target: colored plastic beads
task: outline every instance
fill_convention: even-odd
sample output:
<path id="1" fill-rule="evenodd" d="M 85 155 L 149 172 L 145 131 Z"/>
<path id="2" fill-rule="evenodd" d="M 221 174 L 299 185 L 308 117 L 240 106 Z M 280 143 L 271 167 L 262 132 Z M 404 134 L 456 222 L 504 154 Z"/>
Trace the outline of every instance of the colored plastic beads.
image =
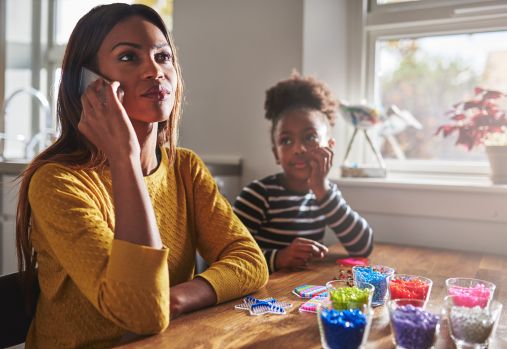
<path id="1" fill-rule="evenodd" d="M 389 284 L 390 292 L 390 298 L 393 299 L 405 298 L 410 299 L 415 299 L 426 300 L 431 286 L 431 281 L 427 282 L 417 277 L 408 277 L 406 278 L 396 278 L 391 280 Z"/>
<path id="2" fill-rule="evenodd" d="M 318 295 L 323 296 L 327 296 L 327 288 L 324 286 L 314 285 L 310 285 L 306 284 L 301 286 L 296 287 L 293 291 L 294 292 L 292 293 L 301 298 L 312 298 Z"/>
<path id="3" fill-rule="evenodd" d="M 426 349 L 431 347 L 434 343 L 436 330 L 439 319 L 439 317 L 418 307 L 409 304 L 397 307 L 391 314 L 391 324 L 397 345 L 400 347 L 414 349 Z"/>
<path id="4" fill-rule="evenodd" d="M 387 286 L 389 279 L 394 275 L 394 269 L 388 267 L 380 266 L 366 267 L 354 266 L 353 269 L 354 279 L 359 287 L 365 282 L 370 284 L 374 286 L 374 292 L 372 301 L 372 305 L 376 306 L 384 304 L 387 292 Z"/>
<path id="5" fill-rule="evenodd" d="M 478 284 L 473 287 L 450 287 L 448 290 L 449 295 L 454 296 L 454 304 L 461 306 L 470 307 L 479 306 L 483 308 L 487 306 L 491 296 L 491 292 L 489 288 L 483 284 Z"/>
<path id="6" fill-rule="evenodd" d="M 320 315 L 323 332 L 327 346 L 332 349 L 357 349 L 361 344 L 366 328 L 367 322 L 367 318 L 359 309 L 349 310 L 322 309 Z"/>
<path id="7" fill-rule="evenodd" d="M 452 335 L 457 339 L 465 341 L 469 343 L 484 343 L 489 337 L 494 326 L 494 320 L 487 310 L 478 306 L 473 307 L 453 306 L 449 316 L 451 331 Z"/>
<path id="8" fill-rule="evenodd" d="M 338 310 L 360 308 L 363 304 L 368 305 L 369 302 L 370 290 L 366 289 L 362 289 L 355 287 L 343 287 L 335 289 L 329 291 L 331 301 L 334 309 Z"/>

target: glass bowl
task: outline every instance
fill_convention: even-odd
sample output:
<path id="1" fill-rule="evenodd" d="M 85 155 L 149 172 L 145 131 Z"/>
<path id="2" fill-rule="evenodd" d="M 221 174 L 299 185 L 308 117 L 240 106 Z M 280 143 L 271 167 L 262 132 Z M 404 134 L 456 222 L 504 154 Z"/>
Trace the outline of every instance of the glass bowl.
<path id="1" fill-rule="evenodd" d="M 328 300 L 317 306 L 317 318 L 319 329 L 322 347 L 326 349 L 363 348 L 366 344 L 372 321 L 373 313 L 370 307 L 364 304 L 359 308 L 338 310 L 334 309 L 331 301 Z"/>
<path id="2" fill-rule="evenodd" d="M 438 314 L 438 310 L 435 312 L 426 309 L 426 301 L 418 299 L 407 299 L 401 298 L 388 301 L 387 304 L 389 312 L 390 324 L 393 342 L 399 349 L 426 349 L 431 348 L 434 344 L 439 327 L 439 322 L 440 318 Z"/>
<path id="3" fill-rule="evenodd" d="M 389 299 L 391 300 L 403 298 L 410 299 L 418 299 L 427 302 L 429 298 L 431 291 L 432 285 L 433 283 L 431 279 L 422 276 L 403 274 L 396 274 L 389 280 Z"/>
<path id="4" fill-rule="evenodd" d="M 334 303 L 336 309 L 350 309 L 359 308 L 364 304 L 371 308 L 374 291 L 375 290 L 374 286 L 368 283 L 364 283 L 358 284 L 353 281 L 352 282 L 343 280 L 333 280 L 326 283 L 326 286 L 328 290 L 330 302 Z"/>
<path id="5" fill-rule="evenodd" d="M 450 278 L 445 281 L 448 296 L 454 296 L 454 302 L 459 305 L 471 307 L 475 306 L 486 307 L 492 299 L 495 291 L 496 285 L 491 282 L 473 278 Z"/>
<path id="6" fill-rule="evenodd" d="M 353 278 L 356 284 L 360 285 L 363 283 L 368 283 L 373 285 L 375 289 L 372 301 L 372 306 L 376 307 L 384 304 L 387 297 L 388 284 L 390 280 L 393 276 L 395 272 L 393 268 L 385 266 L 379 265 L 372 266 L 355 266 L 352 268 Z"/>
<path id="7" fill-rule="evenodd" d="M 444 300 L 445 313 L 449 326 L 449 330 L 451 337 L 457 348 L 470 348 L 477 349 L 488 348 L 489 340 L 493 335 L 497 327 L 502 310 L 502 305 L 499 301 L 491 300 L 484 308 L 478 305 L 472 306 L 468 306 L 462 305 L 462 298 L 459 296 L 446 296 Z"/>

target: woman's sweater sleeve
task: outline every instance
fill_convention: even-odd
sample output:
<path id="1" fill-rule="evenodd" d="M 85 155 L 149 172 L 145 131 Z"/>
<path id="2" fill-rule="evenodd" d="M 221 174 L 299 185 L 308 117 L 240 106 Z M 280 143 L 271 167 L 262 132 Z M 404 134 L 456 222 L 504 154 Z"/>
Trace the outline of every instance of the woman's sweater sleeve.
<path id="1" fill-rule="evenodd" d="M 211 266 L 198 276 L 208 281 L 216 292 L 218 303 L 243 296 L 257 290 L 265 285 L 269 277 L 266 263 L 263 255 L 248 230 L 234 213 L 230 204 L 219 192 L 215 181 L 202 161 L 192 152 L 190 157 L 193 188 L 193 203 L 195 211 L 195 221 L 198 237 L 197 241 L 199 252 Z"/>
<path id="2" fill-rule="evenodd" d="M 326 222 L 329 227 L 335 232 L 336 236 L 350 255 L 359 256 L 367 256 L 371 253 L 373 246 L 373 232 L 367 221 L 351 208 L 345 200 L 335 184 L 333 183 L 330 190 L 325 198 L 321 200 L 320 207 L 327 217 Z"/>
<path id="3" fill-rule="evenodd" d="M 74 171 L 58 165 L 45 165 L 33 175 L 29 188 L 29 201 L 32 212 L 33 231 L 38 233 L 33 238 L 43 241 L 48 251 L 84 295 L 103 316 L 126 330 L 141 334 L 158 333 L 169 324 L 169 277 L 167 260 L 168 250 L 161 250 L 114 239 L 114 213 L 104 205 L 105 199 L 100 197 L 100 189 L 93 185 L 89 177 L 78 171 Z"/>

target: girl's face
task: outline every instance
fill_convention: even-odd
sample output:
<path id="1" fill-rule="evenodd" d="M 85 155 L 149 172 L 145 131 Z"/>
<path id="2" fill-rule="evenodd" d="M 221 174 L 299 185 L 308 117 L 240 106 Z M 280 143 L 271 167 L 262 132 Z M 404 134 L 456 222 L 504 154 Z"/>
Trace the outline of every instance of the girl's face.
<path id="1" fill-rule="evenodd" d="M 311 167 L 307 153 L 310 149 L 327 146 L 332 147 L 334 141 L 329 138 L 329 130 L 330 126 L 324 114 L 315 110 L 295 109 L 285 113 L 278 122 L 274 131 L 274 139 L 273 152 L 277 161 L 281 165 L 287 181 L 305 183 L 309 177 L 311 172 Z"/>
<path id="2" fill-rule="evenodd" d="M 132 120 L 150 123 L 164 121 L 168 119 L 174 106 L 177 83 L 177 73 L 173 64 L 173 55 L 172 50 L 164 35 L 157 26 L 139 16 L 132 16 L 114 26 L 102 43 L 97 54 L 99 73 L 111 81 L 119 81 L 124 93 L 122 103 L 129 116 Z"/>

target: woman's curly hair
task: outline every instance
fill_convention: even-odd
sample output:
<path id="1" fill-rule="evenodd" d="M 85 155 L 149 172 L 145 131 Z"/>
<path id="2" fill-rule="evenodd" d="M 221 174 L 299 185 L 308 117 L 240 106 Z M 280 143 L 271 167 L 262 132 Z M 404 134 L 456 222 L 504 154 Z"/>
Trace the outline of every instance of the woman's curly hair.
<path id="1" fill-rule="evenodd" d="M 287 111 L 297 109 L 307 109 L 320 111 L 325 115 L 330 125 L 334 126 L 336 115 L 336 109 L 339 102 L 335 99 L 330 90 L 324 83 L 310 76 L 304 77 L 294 71 L 288 79 L 280 81 L 275 85 L 266 91 L 266 97 L 264 106 L 265 110 L 265 117 L 272 122 L 271 133 L 273 135 L 274 130 L 281 116 Z"/>

